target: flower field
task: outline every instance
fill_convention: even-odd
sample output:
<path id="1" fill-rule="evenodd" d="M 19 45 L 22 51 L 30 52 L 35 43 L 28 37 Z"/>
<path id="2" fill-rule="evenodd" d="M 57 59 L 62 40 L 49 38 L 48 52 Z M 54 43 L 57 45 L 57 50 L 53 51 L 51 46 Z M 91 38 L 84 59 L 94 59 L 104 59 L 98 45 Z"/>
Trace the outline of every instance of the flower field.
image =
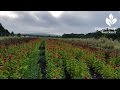
<path id="1" fill-rule="evenodd" d="M 0 78 L 3 79 L 22 79 L 33 78 L 37 78 L 38 76 L 38 71 L 39 65 L 38 67 L 37 61 L 39 57 L 39 49 L 38 49 L 40 44 L 40 40 L 38 39 L 31 39 L 24 38 L 20 39 L 15 39 L 11 40 L 10 38 L 10 40 L 0 41 L 0 46 L 1 44 L 0 49 Z"/>
<path id="2" fill-rule="evenodd" d="M 72 79 L 116 79 L 120 78 L 120 61 L 119 52 L 114 50 L 106 50 L 98 48 L 94 48 L 89 46 L 83 45 L 80 43 L 68 42 L 61 40 L 57 40 L 53 39 L 53 40 L 48 39 L 46 42 L 46 49 L 47 67 L 47 73 L 49 78 L 52 79 L 56 78 L 59 79 L 67 78 Z"/>
<path id="3" fill-rule="evenodd" d="M 111 49 L 107 49 L 95 47 L 96 46 L 92 47 L 89 45 L 81 42 L 77 42 L 61 39 L 40 38 L 16 38 L 12 39 L 13 38 L 5 40 L 0 40 L 0 79 L 120 79 L 120 54 L 119 50 Z"/>

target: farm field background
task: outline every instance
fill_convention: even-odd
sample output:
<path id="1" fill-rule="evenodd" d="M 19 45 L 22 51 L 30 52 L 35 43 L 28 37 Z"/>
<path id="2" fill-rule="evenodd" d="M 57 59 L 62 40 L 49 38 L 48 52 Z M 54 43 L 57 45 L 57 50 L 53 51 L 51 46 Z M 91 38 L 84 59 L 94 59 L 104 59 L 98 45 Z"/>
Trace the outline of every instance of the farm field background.
<path id="1" fill-rule="evenodd" d="M 31 38 L 27 37 L 29 38 L 15 38 L 1 39 L 0 42 L 0 79 L 120 79 L 120 55 L 119 46 L 120 42 L 116 40 L 113 41 L 113 40 L 105 38 L 95 39 L 96 38 L 88 39 L 74 39 L 54 38 Z"/>
<path id="2" fill-rule="evenodd" d="M 120 24 L 119 20 L 120 12 L 118 11 L 76 11 L 20 11 L 0 11 L 0 79 L 120 79 Z"/>

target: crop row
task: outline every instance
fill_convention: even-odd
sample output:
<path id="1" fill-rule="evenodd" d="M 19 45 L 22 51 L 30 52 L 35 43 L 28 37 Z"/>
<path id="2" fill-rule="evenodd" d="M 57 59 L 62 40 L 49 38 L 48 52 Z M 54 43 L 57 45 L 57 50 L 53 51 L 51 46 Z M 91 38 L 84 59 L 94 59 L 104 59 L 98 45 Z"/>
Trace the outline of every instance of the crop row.
<path id="1" fill-rule="evenodd" d="M 120 77 L 120 58 L 119 51 L 113 50 L 107 50 L 99 48 L 91 47 L 88 45 L 83 44 L 79 42 L 70 41 L 66 41 L 59 39 L 48 39 L 42 40 L 38 38 L 20 38 L 18 39 L 11 39 L 7 41 L 7 40 L 0 43 L 0 79 L 93 79 L 93 74 L 97 75 L 96 78 L 99 76 L 104 79 L 119 79 Z"/>
<path id="2" fill-rule="evenodd" d="M 119 58 L 116 54 L 116 52 L 110 53 L 112 52 L 107 52 L 104 50 L 99 49 L 99 50 L 95 48 L 89 49 L 87 45 L 87 47 L 81 46 L 77 46 L 73 43 L 68 43 L 64 41 L 60 40 L 51 39 L 47 39 L 46 42 L 46 49 L 47 67 L 47 73 L 49 78 L 57 78 L 59 79 L 66 78 L 66 73 L 69 78 L 78 79 L 85 79 L 83 78 L 89 79 L 93 76 L 90 75 L 90 68 L 92 68 L 94 72 L 100 75 L 101 75 L 102 78 L 107 79 L 115 79 L 120 78 L 120 69 L 119 65 L 120 61 L 120 56 Z"/>
<path id="3" fill-rule="evenodd" d="M 110 37 L 110 39 L 103 37 L 98 39 L 94 38 L 89 38 L 83 39 L 85 38 L 73 39 L 75 38 L 71 39 L 73 38 L 69 39 L 64 39 L 62 40 L 68 41 L 77 42 L 78 43 L 82 43 L 83 45 L 87 45 L 95 47 L 100 47 L 106 49 L 120 49 L 119 45 L 120 47 L 120 42 L 117 40 L 112 40 Z"/>
<path id="4" fill-rule="evenodd" d="M 83 60 L 80 60 L 80 58 L 82 54 L 82 52 L 77 48 L 72 47 L 70 44 L 66 44 L 66 43 L 54 40 L 48 40 L 50 39 L 46 40 L 46 52 L 47 68 L 47 72 L 48 78 L 53 79 L 87 79 L 91 78 L 90 73 L 89 75 L 89 70 L 86 64 Z"/>
<path id="5" fill-rule="evenodd" d="M 96 58 L 103 61 L 107 64 L 109 64 L 113 66 L 115 68 L 116 68 L 120 66 L 120 51 L 118 50 L 105 49 L 93 47 L 90 46 L 79 42 L 69 41 L 64 41 L 66 42 L 73 45 L 73 46 L 77 47 L 81 49 L 83 49 L 87 52 L 86 53 L 90 54 L 93 53 Z"/>
<path id="6" fill-rule="evenodd" d="M 8 38 L 10 39 L 6 39 L 0 40 L 0 48 L 4 48 L 2 47 L 12 45 L 18 45 L 16 44 L 20 45 L 19 44 L 28 42 L 32 40 L 36 40 L 36 38 Z"/>
<path id="7" fill-rule="evenodd" d="M 40 40 L 38 39 L 34 39 L 28 38 L 30 39 L 20 39 L 18 40 L 16 39 L 12 41 L 10 38 L 10 42 L 8 39 L 9 44 L 8 46 L 4 46 L 7 45 L 7 41 L 3 41 L 6 43 L 1 42 L 4 44 L 0 46 L 3 48 L 0 48 L 0 78 L 3 79 L 22 79 L 33 78 L 37 78 L 38 76 L 38 69 L 39 67 L 37 63 L 39 58 L 39 50 Z"/>

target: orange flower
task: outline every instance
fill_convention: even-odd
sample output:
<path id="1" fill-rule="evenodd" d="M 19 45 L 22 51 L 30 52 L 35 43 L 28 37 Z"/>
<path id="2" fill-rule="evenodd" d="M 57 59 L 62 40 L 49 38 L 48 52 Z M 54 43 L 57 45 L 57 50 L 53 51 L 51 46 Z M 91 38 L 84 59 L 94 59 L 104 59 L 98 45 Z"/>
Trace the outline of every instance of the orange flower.
<path id="1" fill-rule="evenodd" d="M 7 57 L 11 60 L 13 59 L 13 55 L 11 54 Z"/>
<path id="2" fill-rule="evenodd" d="M 5 63 L 7 59 L 5 58 L 3 58 L 4 63 Z"/>
<path id="3" fill-rule="evenodd" d="M 61 57 L 61 55 L 59 53 L 58 56 L 59 60 Z"/>
<path id="4" fill-rule="evenodd" d="M 56 65 L 58 65 L 58 63 L 56 62 L 53 63 Z"/>

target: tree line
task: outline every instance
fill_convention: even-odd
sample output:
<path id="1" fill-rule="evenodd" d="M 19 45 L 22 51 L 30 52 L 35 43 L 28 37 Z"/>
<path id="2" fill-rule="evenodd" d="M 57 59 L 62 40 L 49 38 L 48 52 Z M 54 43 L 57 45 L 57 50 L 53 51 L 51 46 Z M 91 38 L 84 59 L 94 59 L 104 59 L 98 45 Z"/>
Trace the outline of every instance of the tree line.
<path id="1" fill-rule="evenodd" d="M 96 39 L 103 37 L 115 39 L 119 39 L 120 41 L 120 28 L 118 28 L 114 31 L 116 31 L 116 33 L 110 33 L 112 34 L 106 33 L 102 33 L 101 31 L 91 32 L 93 33 L 81 34 L 73 34 L 75 33 L 68 34 L 64 34 L 63 33 L 62 38 L 98 38 Z M 108 30 L 107 28 L 106 31 Z"/>
<path id="2" fill-rule="evenodd" d="M 15 32 L 12 32 L 14 31 L 10 32 L 2 26 L 1 22 L 0 25 L 0 36 L 14 36 L 17 35 L 13 33 Z M 22 34 L 18 33 L 17 36 L 20 37 L 21 35 Z"/>
<path id="3" fill-rule="evenodd" d="M 63 33 L 62 38 L 99 38 L 103 37 L 115 39 L 119 39 L 120 41 L 120 28 L 117 28 L 115 31 L 117 32 L 112 34 L 104 33 L 100 32 L 102 31 L 91 32 L 93 33 L 81 34 L 77 34 L 73 33 L 69 34 L 64 34 Z M 1 22 L 0 24 L 0 36 L 16 36 L 20 37 L 22 35 L 20 33 L 16 34 L 15 35 L 13 31 L 11 32 L 10 32 L 2 26 Z M 61 36 L 52 36 L 48 35 L 50 36 L 42 36 L 44 37 L 48 37 L 61 38 Z M 107 28 L 106 31 L 108 30 Z M 109 30 L 110 30 L 110 29 L 109 28 Z"/>

